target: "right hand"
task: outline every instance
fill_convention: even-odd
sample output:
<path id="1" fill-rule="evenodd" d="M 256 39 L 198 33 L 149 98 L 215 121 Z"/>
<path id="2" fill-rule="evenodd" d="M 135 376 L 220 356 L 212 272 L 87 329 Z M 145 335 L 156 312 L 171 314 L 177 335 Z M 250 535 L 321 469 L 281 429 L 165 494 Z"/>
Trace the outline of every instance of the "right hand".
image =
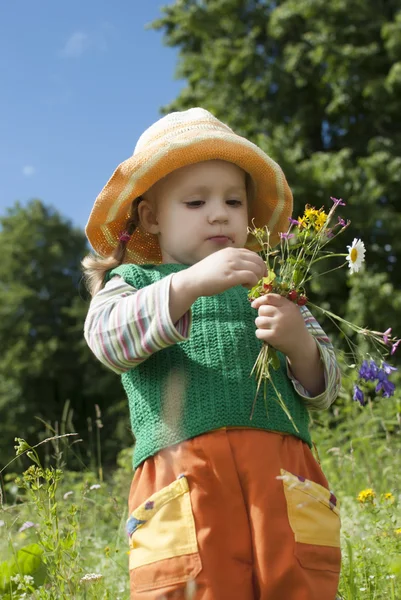
<path id="1" fill-rule="evenodd" d="M 249 289 L 256 285 L 261 278 L 267 275 L 266 265 L 260 256 L 256 253 L 250 250 L 243 248 L 233 248 L 229 247 L 215 252 L 190 267 L 181 273 L 186 275 L 187 283 L 192 289 L 196 297 L 203 296 L 211 296 L 225 291 L 237 285 L 241 285 Z"/>

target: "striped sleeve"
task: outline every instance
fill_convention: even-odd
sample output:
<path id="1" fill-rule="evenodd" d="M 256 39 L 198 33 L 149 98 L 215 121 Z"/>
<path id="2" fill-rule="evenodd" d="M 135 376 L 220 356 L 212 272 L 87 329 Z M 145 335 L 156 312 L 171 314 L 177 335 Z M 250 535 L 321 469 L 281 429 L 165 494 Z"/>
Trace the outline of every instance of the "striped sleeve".
<path id="1" fill-rule="evenodd" d="M 115 276 L 92 298 L 84 326 L 84 336 L 88 345 L 98 360 L 115 372 L 120 374 L 137 366 L 155 352 L 189 338 L 192 321 L 192 314 L 189 310 L 176 324 L 172 322 L 169 309 L 169 291 L 172 274 L 161 280 L 146 287 L 138 290 L 125 282 L 121 277 Z"/>
<path id="2" fill-rule="evenodd" d="M 304 305 L 301 309 L 302 316 L 309 331 L 315 339 L 319 350 L 321 359 L 324 367 L 325 389 L 319 396 L 311 397 L 308 392 L 294 376 L 292 373 L 287 358 L 287 373 L 293 384 L 295 389 L 304 400 L 307 407 L 313 410 L 324 410 L 330 407 L 337 397 L 341 387 L 341 372 L 337 362 L 334 349 L 329 339 L 318 322 Z"/>

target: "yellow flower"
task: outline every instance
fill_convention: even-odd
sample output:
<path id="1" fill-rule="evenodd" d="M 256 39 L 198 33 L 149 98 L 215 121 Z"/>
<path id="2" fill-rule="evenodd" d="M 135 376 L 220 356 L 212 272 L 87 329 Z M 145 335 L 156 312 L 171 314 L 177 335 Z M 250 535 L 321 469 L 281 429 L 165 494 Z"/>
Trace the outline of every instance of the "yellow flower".
<path id="1" fill-rule="evenodd" d="M 395 530 L 395 534 L 400 535 L 401 535 L 401 528 L 399 528 Z"/>
<path id="2" fill-rule="evenodd" d="M 326 222 L 327 221 L 327 217 L 328 215 L 323 211 L 321 212 L 319 212 L 319 213 L 314 224 L 315 229 L 316 231 L 320 231 L 320 230 Z"/>
<path id="3" fill-rule="evenodd" d="M 298 226 L 300 230 L 307 227 L 307 221 L 305 217 L 298 217 L 299 226 L 298 224 Z"/>
<path id="4" fill-rule="evenodd" d="M 384 499 L 388 501 L 390 504 L 394 503 L 395 499 L 394 495 L 390 492 L 383 494 Z"/>
<path id="5" fill-rule="evenodd" d="M 306 205 L 305 211 L 304 212 L 304 216 L 309 223 L 314 223 L 320 212 L 313 207 L 310 207 L 310 205 Z"/>
<path id="6" fill-rule="evenodd" d="M 368 502 L 373 503 L 374 499 L 377 496 L 372 488 L 368 488 L 368 489 L 363 490 L 359 493 L 357 498 L 359 502 L 363 503 Z"/>

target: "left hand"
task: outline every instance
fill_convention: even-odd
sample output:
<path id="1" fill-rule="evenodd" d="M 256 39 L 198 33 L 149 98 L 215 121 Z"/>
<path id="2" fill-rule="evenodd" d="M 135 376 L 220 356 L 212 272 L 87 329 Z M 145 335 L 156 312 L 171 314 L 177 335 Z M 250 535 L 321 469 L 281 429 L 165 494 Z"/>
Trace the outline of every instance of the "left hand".
<path id="1" fill-rule="evenodd" d="M 278 294 L 270 293 L 254 300 L 251 305 L 253 308 L 258 309 L 258 317 L 254 320 L 257 327 L 256 333 L 256 337 L 272 346 L 277 350 L 285 354 L 290 359 L 301 354 L 305 347 L 309 345 L 311 335 L 307 328 L 300 310 L 298 306 L 286 298 Z"/>

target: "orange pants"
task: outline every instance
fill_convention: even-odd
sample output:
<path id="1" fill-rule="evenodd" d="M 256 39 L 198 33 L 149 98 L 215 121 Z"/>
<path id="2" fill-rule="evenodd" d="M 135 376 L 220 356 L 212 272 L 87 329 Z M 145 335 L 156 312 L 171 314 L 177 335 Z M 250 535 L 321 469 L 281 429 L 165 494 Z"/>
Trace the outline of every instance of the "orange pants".
<path id="1" fill-rule="evenodd" d="M 337 499 L 328 489 L 326 480 L 307 444 L 292 436 L 252 429 L 224 429 L 208 433 L 162 451 L 145 461 L 135 472 L 129 497 L 130 567 L 131 599 L 146 600 L 183 599 L 208 600 L 335 600 L 340 570 L 340 520 Z"/>

